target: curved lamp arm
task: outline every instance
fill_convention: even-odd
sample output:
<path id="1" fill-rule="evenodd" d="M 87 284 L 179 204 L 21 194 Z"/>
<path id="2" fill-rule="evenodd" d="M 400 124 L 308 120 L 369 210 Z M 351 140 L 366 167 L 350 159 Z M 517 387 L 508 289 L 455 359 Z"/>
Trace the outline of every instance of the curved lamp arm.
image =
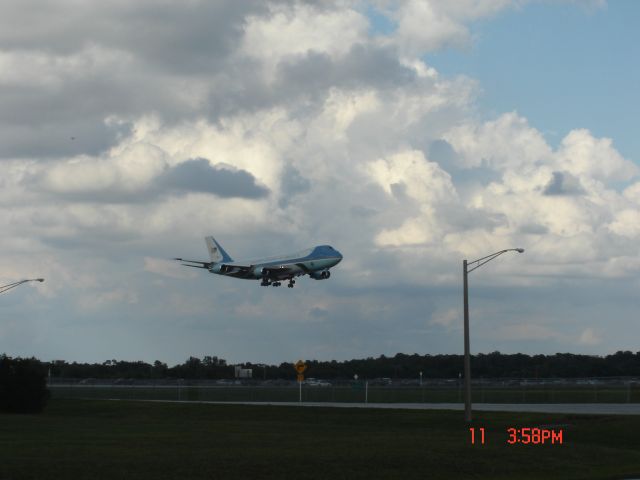
<path id="1" fill-rule="evenodd" d="M 41 282 L 45 282 L 43 278 L 39 278 L 35 279 L 27 279 L 16 282 L 2 286 L 0 286 L 0 293 L 3 293 L 22 284 L 33 281 Z"/>
<path id="2" fill-rule="evenodd" d="M 469 273 L 492 260 L 497 257 L 504 253 L 511 251 L 515 251 L 519 253 L 523 253 L 525 249 L 521 248 L 514 248 L 502 250 L 473 261 L 467 262 L 467 273 Z M 471 264 L 477 264 L 471 268 L 468 268 Z"/>

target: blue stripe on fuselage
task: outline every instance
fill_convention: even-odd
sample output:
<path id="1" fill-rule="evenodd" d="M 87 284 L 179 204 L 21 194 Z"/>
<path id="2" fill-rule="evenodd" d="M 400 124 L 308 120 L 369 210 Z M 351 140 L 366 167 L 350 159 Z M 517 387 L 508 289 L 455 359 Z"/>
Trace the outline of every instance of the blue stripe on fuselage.
<path id="1" fill-rule="evenodd" d="M 250 264 L 253 266 L 268 267 L 276 265 L 302 263 L 302 262 L 329 259 L 342 259 L 342 255 L 338 251 L 327 245 L 320 246 L 316 246 L 309 255 L 302 257 L 298 257 L 292 258 L 284 256 L 277 259 L 269 259 L 269 261 L 264 261 L 256 260 L 249 262 L 230 262 L 225 264 L 231 266 L 237 265 L 240 266 L 247 266 Z"/>
<path id="2" fill-rule="evenodd" d="M 311 261 L 329 259 L 342 259 L 342 255 L 338 251 L 327 245 L 315 247 L 310 254 L 304 257 L 292 258 L 288 258 L 284 257 L 278 260 L 262 263 L 259 262 L 255 264 L 256 266 L 267 267 L 274 265 L 304 263 L 302 262 Z"/>

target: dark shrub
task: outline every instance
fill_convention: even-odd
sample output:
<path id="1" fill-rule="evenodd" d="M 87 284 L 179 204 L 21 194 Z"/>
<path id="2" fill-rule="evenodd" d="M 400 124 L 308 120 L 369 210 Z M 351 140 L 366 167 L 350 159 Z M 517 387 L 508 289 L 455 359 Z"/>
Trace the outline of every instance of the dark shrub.
<path id="1" fill-rule="evenodd" d="M 0 356 L 0 411 L 16 413 L 38 413 L 43 410 L 49 397 L 49 392 L 46 386 L 46 367 L 36 359 L 12 359 L 6 356 Z"/>

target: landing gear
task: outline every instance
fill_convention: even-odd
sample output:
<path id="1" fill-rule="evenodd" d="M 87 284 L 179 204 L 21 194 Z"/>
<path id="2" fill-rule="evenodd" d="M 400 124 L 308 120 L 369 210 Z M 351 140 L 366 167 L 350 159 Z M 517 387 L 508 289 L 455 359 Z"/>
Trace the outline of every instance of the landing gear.
<path id="1" fill-rule="evenodd" d="M 266 277 L 263 277 L 261 282 L 261 286 L 269 286 L 278 287 L 282 285 L 281 281 L 273 280 L 270 279 Z M 293 279 L 289 279 L 289 283 L 287 285 L 288 288 L 292 288 L 295 284 L 295 280 Z"/>

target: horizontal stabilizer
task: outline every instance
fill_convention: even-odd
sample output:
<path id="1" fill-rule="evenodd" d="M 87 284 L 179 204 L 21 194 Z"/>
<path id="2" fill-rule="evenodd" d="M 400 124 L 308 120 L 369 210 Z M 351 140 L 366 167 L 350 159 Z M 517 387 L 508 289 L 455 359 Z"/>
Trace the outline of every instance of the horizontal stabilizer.
<path id="1" fill-rule="evenodd" d="M 211 262 L 207 262 L 190 260 L 179 258 L 172 259 L 177 261 L 184 262 L 190 262 L 188 263 L 182 263 L 182 265 L 198 268 L 208 269 L 210 268 L 212 264 Z M 190 265 L 192 264 L 199 264 L 197 265 Z"/>
<path id="2" fill-rule="evenodd" d="M 183 263 L 181 265 L 187 266 L 189 267 L 205 269 L 209 269 L 209 267 L 208 266 L 200 265 L 195 265 Z"/>

